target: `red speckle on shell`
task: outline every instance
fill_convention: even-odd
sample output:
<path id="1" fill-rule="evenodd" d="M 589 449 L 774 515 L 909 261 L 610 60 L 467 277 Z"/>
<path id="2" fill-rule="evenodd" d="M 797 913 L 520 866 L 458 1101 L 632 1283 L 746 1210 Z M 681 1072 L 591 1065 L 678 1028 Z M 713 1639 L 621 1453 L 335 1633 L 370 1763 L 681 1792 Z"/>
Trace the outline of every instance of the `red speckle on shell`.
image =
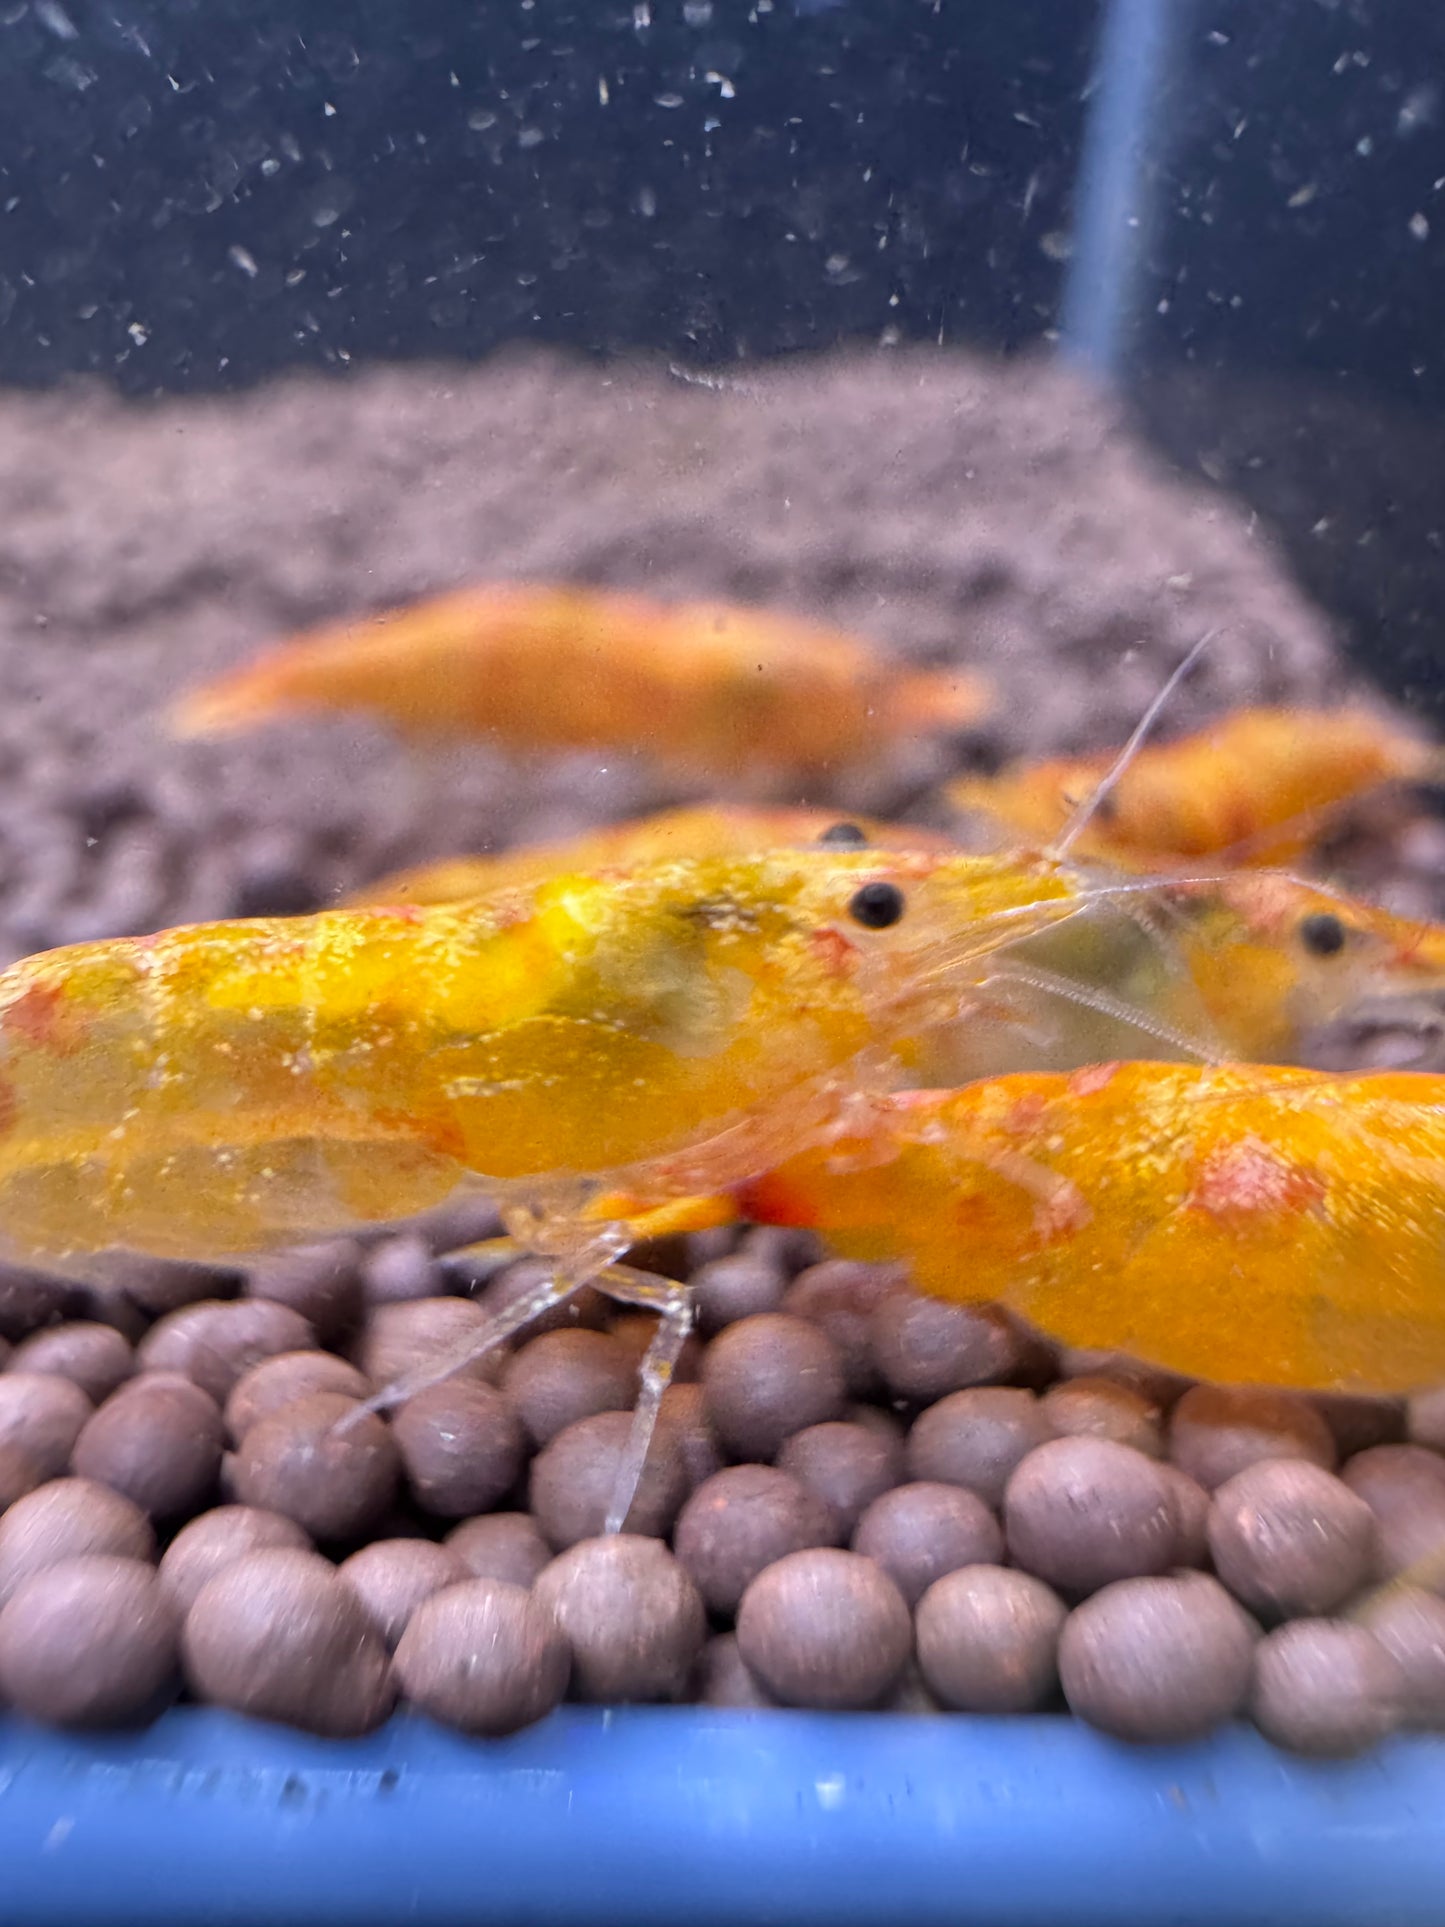
<path id="1" fill-rule="evenodd" d="M 1253 1135 L 1209 1151 L 1200 1161 L 1185 1205 L 1223 1219 L 1301 1212 L 1322 1201 L 1327 1189 L 1316 1171 L 1283 1157 Z"/>

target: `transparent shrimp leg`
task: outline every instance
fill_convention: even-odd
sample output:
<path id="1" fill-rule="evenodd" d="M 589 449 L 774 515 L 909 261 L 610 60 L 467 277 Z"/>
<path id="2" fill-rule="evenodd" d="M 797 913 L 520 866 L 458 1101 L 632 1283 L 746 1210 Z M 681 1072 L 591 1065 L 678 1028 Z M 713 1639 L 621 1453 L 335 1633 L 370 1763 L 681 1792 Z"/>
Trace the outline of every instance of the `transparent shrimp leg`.
<path id="1" fill-rule="evenodd" d="M 633 1502 L 655 1431 L 662 1398 L 672 1380 L 678 1357 L 691 1331 L 694 1315 L 689 1285 L 624 1266 L 613 1266 L 593 1280 L 595 1287 L 620 1302 L 659 1312 L 659 1325 L 640 1365 L 638 1395 L 631 1428 L 616 1470 L 611 1500 L 604 1528 L 608 1535 L 622 1530 Z"/>

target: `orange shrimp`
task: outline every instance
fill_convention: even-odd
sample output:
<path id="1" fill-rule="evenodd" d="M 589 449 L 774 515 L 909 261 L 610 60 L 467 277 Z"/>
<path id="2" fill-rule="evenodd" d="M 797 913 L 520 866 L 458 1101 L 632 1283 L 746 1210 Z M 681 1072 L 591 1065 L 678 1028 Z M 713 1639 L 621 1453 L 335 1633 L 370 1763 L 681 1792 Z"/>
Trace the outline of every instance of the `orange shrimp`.
<path id="1" fill-rule="evenodd" d="M 493 854 L 457 857 L 394 873 L 364 887 L 346 900 L 353 905 L 429 904 L 455 902 L 505 888 L 528 886 L 563 872 L 581 873 L 670 859 L 742 856 L 769 849 L 830 842 L 834 847 L 869 846 L 894 850 L 922 849 L 940 851 L 955 847 L 954 838 L 914 825 L 887 824 L 861 815 L 842 820 L 836 810 L 763 809 L 715 804 L 675 809 L 610 825 L 562 841 L 525 844 Z"/>
<path id="2" fill-rule="evenodd" d="M 735 1193 L 740 1210 L 757 1221 L 814 1226 L 845 1255 L 909 1260 L 918 1289 L 947 1300 L 1001 1300 L 1065 1343 L 1122 1350 L 1188 1375 L 1307 1389 L 1397 1394 L 1445 1378 L 1445 1078 L 1412 1073 L 1337 1075 L 1294 1068 L 1120 1063 L 1063 1074 L 1016 1074 L 949 1092 L 882 1094 L 869 1102 L 866 1119 L 828 1145 L 813 1145 Z"/>
<path id="3" fill-rule="evenodd" d="M 974 723 L 988 704 L 982 679 L 960 670 L 912 671 L 878 657 L 863 640 L 783 611 L 715 604 L 666 604 L 635 595 L 582 588 L 495 584 L 449 594 L 366 620 L 349 620 L 307 632 L 182 700 L 171 720 L 179 734 L 205 735 L 247 727 L 296 710 L 357 708 L 374 712 L 408 734 L 488 736 L 512 748 L 559 751 L 610 746 L 641 750 L 692 775 L 815 772 L 858 761 L 891 741 Z"/>
<path id="4" fill-rule="evenodd" d="M 1261 707 L 1228 713 L 1196 735 L 1141 750 L 1133 757 L 1075 845 L 1076 854 L 1131 869 L 1178 869 L 1203 856 L 1225 854 L 1254 866 L 1291 862 L 1316 841 L 1322 826 L 1346 804 L 1391 781 L 1439 782 L 1445 768 L 1439 750 L 1380 714 L 1358 707 L 1327 711 Z M 1010 839 L 1050 839 L 1109 769 L 1116 752 L 1096 756 L 1015 765 L 993 778 L 964 778 L 947 786 L 953 805 L 1003 827 Z"/>

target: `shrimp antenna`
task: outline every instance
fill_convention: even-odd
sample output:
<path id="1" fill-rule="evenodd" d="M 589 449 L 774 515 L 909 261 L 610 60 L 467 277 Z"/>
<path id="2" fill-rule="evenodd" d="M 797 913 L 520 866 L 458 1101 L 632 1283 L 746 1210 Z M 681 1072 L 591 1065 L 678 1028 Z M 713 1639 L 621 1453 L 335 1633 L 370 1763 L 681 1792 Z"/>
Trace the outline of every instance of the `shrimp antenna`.
<path id="1" fill-rule="evenodd" d="M 1214 630 L 1203 635 L 1176 668 L 1151 702 L 1112 765 L 1091 793 L 1077 809 L 1054 846 L 1052 853 L 1058 859 L 1064 858 L 1113 790 L 1153 728 L 1160 714 L 1178 687 L 1219 632 Z"/>

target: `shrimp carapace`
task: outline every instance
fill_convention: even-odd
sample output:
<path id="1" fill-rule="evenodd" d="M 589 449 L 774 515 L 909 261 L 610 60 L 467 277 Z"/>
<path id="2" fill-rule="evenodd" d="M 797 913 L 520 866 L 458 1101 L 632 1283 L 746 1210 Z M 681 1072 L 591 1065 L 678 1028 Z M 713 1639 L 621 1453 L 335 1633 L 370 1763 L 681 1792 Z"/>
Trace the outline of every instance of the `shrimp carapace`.
<path id="1" fill-rule="evenodd" d="M 742 856 L 770 849 L 814 845 L 941 851 L 956 847 L 954 838 L 920 826 L 885 823 L 863 816 L 841 817 L 836 810 L 750 808 L 739 805 L 713 804 L 679 808 L 608 825 L 562 841 L 520 845 L 497 853 L 453 858 L 391 874 L 352 894 L 349 904 L 451 903 L 505 888 L 528 886 L 563 872 L 586 872 L 673 859 Z"/>
<path id="2" fill-rule="evenodd" d="M 407 735 L 485 737 L 516 750 L 558 751 L 611 747 L 641 751 L 692 776 L 821 771 L 859 762 L 899 739 L 971 726 L 989 706 L 983 679 L 963 669 L 915 670 L 877 654 L 864 640 L 787 611 L 725 604 L 657 602 L 635 594 L 577 587 L 501 583 L 462 590 L 379 615 L 309 630 L 181 700 L 171 720 L 180 734 L 207 735 L 244 728 L 302 709 L 359 709 L 377 714 Z"/>
<path id="3" fill-rule="evenodd" d="M 582 1199 L 609 1172 L 658 1197 L 722 1187 L 773 1163 L 833 1123 L 855 1090 L 899 1077 L 890 1047 L 957 1014 L 996 946 L 1075 913 L 1088 896 L 1079 874 L 1050 860 L 825 848 L 568 876 L 460 905 L 213 924 L 42 953 L 0 973 L 0 1230 L 14 1255 L 65 1270 L 114 1245 L 170 1256 L 219 1257 L 414 1213 L 470 1182 L 535 1217 L 534 1249 L 569 1252 Z"/>
<path id="4" fill-rule="evenodd" d="M 1288 863 L 1310 848 L 1344 805 L 1391 781 L 1441 782 L 1445 770 L 1440 749 L 1364 706 L 1322 710 L 1261 707 L 1229 712 L 1196 734 L 1137 750 L 1073 846 L 1077 856 L 1144 870 L 1186 867 L 1201 857 L 1224 856 L 1255 867 Z M 1044 842 L 1055 838 L 1108 772 L 1118 752 L 1014 765 L 994 777 L 956 779 L 946 792 L 954 806 L 1000 827 L 1005 838 Z"/>
<path id="5" fill-rule="evenodd" d="M 844 1255 L 909 1260 L 918 1289 L 951 1301 L 1001 1300 L 1066 1344 L 1121 1350 L 1190 1376 L 1309 1389 L 1398 1394 L 1445 1378 L 1445 1078 L 1407 1072 L 1336 1075 L 1288 1067 L 1203 1067 L 1135 1062 L 994 1079 L 956 1091 L 879 1095 L 854 1133 L 808 1149 L 737 1193 L 741 1210 L 759 1221 L 813 1226 Z"/>

